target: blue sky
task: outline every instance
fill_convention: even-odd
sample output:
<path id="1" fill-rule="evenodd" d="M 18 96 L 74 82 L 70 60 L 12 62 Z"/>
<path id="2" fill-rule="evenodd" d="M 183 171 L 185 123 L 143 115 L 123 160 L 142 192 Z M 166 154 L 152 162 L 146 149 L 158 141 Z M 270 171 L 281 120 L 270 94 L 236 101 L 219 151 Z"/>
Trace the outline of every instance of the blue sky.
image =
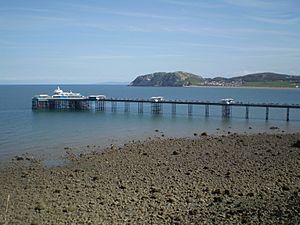
<path id="1" fill-rule="evenodd" d="M 91 83 L 114 82 L 130 82 L 138 75 L 160 71 L 176 71 L 181 70 L 194 73 L 206 77 L 223 76 L 228 77 L 255 72 L 268 71 L 300 75 L 300 0 L 150 0 L 81 0 L 0 0 L 0 83 Z"/>

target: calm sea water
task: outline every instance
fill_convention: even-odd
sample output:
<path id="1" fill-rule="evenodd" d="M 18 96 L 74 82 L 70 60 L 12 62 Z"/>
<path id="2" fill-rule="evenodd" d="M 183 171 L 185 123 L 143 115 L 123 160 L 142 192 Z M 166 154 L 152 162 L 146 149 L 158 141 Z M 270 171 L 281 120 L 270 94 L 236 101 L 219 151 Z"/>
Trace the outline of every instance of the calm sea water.
<path id="1" fill-rule="evenodd" d="M 56 87 L 55 85 L 1 85 L 0 90 L 0 163 L 13 156 L 28 153 L 47 158 L 62 156 L 65 152 L 64 147 L 71 147 L 75 149 L 88 150 L 87 145 L 104 147 L 113 143 L 118 144 L 132 140 L 142 139 L 152 136 L 157 136 L 163 133 L 167 136 L 176 137 L 180 136 L 192 137 L 194 133 L 208 132 L 214 134 L 232 132 L 246 133 L 255 132 L 271 132 L 270 127 L 275 126 L 279 127 L 280 131 L 293 132 L 300 132 L 300 110 L 290 110 L 290 122 L 285 121 L 286 113 L 285 109 L 270 109 L 269 121 L 265 121 L 265 109 L 250 108 L 249 120 L 244 119 L 245 115 L 245 108 L 233 108 L 232 119 L 221 119 L 221 107 L 210 107 L 210 118 L 205 118 L 205 110 L 203 106 L 193 107 L 193 117 L 187 116 L 187 106 L 178 107 L 176 118 L 171 115 L 171 106 L 165 106 L 163 116 L 152 116 L 149 108 L 145 104 L 144 114 L 137 114 L 137 106 L 132 105 L 129 113 L 124 113 L 123 105 L 118 105 L 117 113 L 112 113 L 108 102 L 106 112 L 37 112 L 31 110 L 31 97 L 37 94 L 51 94 Z M 103 94 L 108 97 L 121 98 L 142 98 L 147 99 L 153 96 L 163 96 L 167 99 L 199 100 L 208 101 L 218 101 L 223 98 L 231 97 L 238 101 L 260 103 L 281 103 L 300 104 L 300 90 L 294 89 L 254 89 L 232 88 L 174 88 L 144 87 L 133 87 L 113 85 L 61 85 L 62 90 L 71 90 L 85 95 L 96 94 Z"/>

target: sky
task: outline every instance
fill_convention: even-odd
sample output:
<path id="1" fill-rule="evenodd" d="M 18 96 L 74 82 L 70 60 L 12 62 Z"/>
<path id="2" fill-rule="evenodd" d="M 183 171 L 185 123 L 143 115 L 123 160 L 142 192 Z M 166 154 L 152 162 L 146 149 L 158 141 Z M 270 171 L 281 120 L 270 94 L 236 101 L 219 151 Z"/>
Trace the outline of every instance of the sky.
<path id="1" fill-rule="evenodd" d="M 205 77 L 211 77 L 220 76 L 229 77 L 258 72 L 269 71 L 294 75 L 300 75 L 300 0 L 138 0 L 4 0 L 0 0 L 0 84 L 14 83 L 59 84 L 71 84 L 75 83 L 92 84 L 111 82 L 129 82 L 139 75 L 163 71 L 186 71 Z"/>

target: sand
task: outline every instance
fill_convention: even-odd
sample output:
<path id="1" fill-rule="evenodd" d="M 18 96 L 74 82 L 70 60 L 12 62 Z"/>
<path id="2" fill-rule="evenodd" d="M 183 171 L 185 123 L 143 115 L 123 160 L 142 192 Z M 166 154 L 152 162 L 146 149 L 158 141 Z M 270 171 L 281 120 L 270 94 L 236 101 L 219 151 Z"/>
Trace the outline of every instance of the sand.
<path id="1" fill-rule="evenodd" d="M 44 168 L 38 160 L 19 158 L 12 161 L 11 165 L 1 171 L 0 180 L 0 224 L 187 224 L 300 224 L 300 150 L 299 146 L 300 134 L 297 134 L 269 134 L 212 136 L 198 135 L 192 138 L 157 138 L 145 141 L 132 142 L 120 147 L 113 147 L 102 151 L 79 156 L 70 154 L 72 162 L 62 167 Z"/>

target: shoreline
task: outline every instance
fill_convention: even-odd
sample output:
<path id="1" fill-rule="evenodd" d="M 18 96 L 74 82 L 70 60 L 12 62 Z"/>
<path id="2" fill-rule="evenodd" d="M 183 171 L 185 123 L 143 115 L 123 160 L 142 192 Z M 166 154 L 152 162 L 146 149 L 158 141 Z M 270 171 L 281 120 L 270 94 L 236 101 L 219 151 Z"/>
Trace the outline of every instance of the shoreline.
<path id="1" fill-rule="evenodd" d="M 77 155 L 84 154 L 88 154 L 92 152 L 100 152 L 104 150 L 113 147 L 119 148 L 125 144 L 133 143 L 139 141 L 146 141 L 161 138 L 170 138 L 179 139 L 177 138 L 192 139 L 196 138 L 202 134 L 200 133 L 205 133 L 212 137 L 216 137 L 227 136 L 231 134 L 240 135 L 255 135 L 259 133 L 268 134 L 293 134 L 298 132 L 298 129 L 289 130 L 275 123 L 272 123 L 265 127 L 263 131 L 259 132 L 258 128 L 251 124 L 243 130 L 236 129 L 235 127 L 218 128 L 211 130 L 200 129 L 192 130 L 184 135 L 183 134 L 167 132 L 159 129 L 156 129 L 141 136 L 134 135 L 123 139 L 118 139 L 115 137 L 110 140 L 103 143 L 103 141 L 98 142 L 94 140 L 83 144 L 74 144 L 72 143 L 53 146 L 49 149 L 47 145 L 48 150 L 43 151 L 40 147 L 37 149 L 32 148 L 31 150 L 12 152 L 0 156 L 0 171 L 8 165 L 14 160 L 18 159 L 21 160 L 29 160 L 33 159 L 41 162 L 46 167 L 51 167 L 60 166 L 65 164 L 65 160 L 69 153 Z"/>
<path id="2" fill-rule="evenodd" d="M 39 161 L 31 160 L 14 161 L 5 169 L 1 170 L 0 179 L 0 224 L 55 224 L 72 222 L 78 224 L 189 224 L 210 223 L 221 224 L 254 223 L 266 224 L 279 223 L 296 223 L 300 218 L 297 208 L 300 203 L 300 148 L 295 145 L 300 141 L 300 133 L 286 134 L 232 134 L 216 136 L 203 133 L 192 138 L 156 138 L 144 141 L 135 141 L 119 146 L 112 146 L 100 152 L 93 152 L 77 156 L 70 154 L 69 159 L 71 163 L 60 167 L 44 168 Z"/>
<path id="3" fill-rule="evenodd" d="M 231 89 L 229 88 L 236 89 L 264 89 L 281 90 L 300 90 L 300 88 L 292 87 L 258 87 L 242 86 L 185 86 L 185 88 L 190 88 L 188 87 L 195 88 L 227 88 Z"/>

